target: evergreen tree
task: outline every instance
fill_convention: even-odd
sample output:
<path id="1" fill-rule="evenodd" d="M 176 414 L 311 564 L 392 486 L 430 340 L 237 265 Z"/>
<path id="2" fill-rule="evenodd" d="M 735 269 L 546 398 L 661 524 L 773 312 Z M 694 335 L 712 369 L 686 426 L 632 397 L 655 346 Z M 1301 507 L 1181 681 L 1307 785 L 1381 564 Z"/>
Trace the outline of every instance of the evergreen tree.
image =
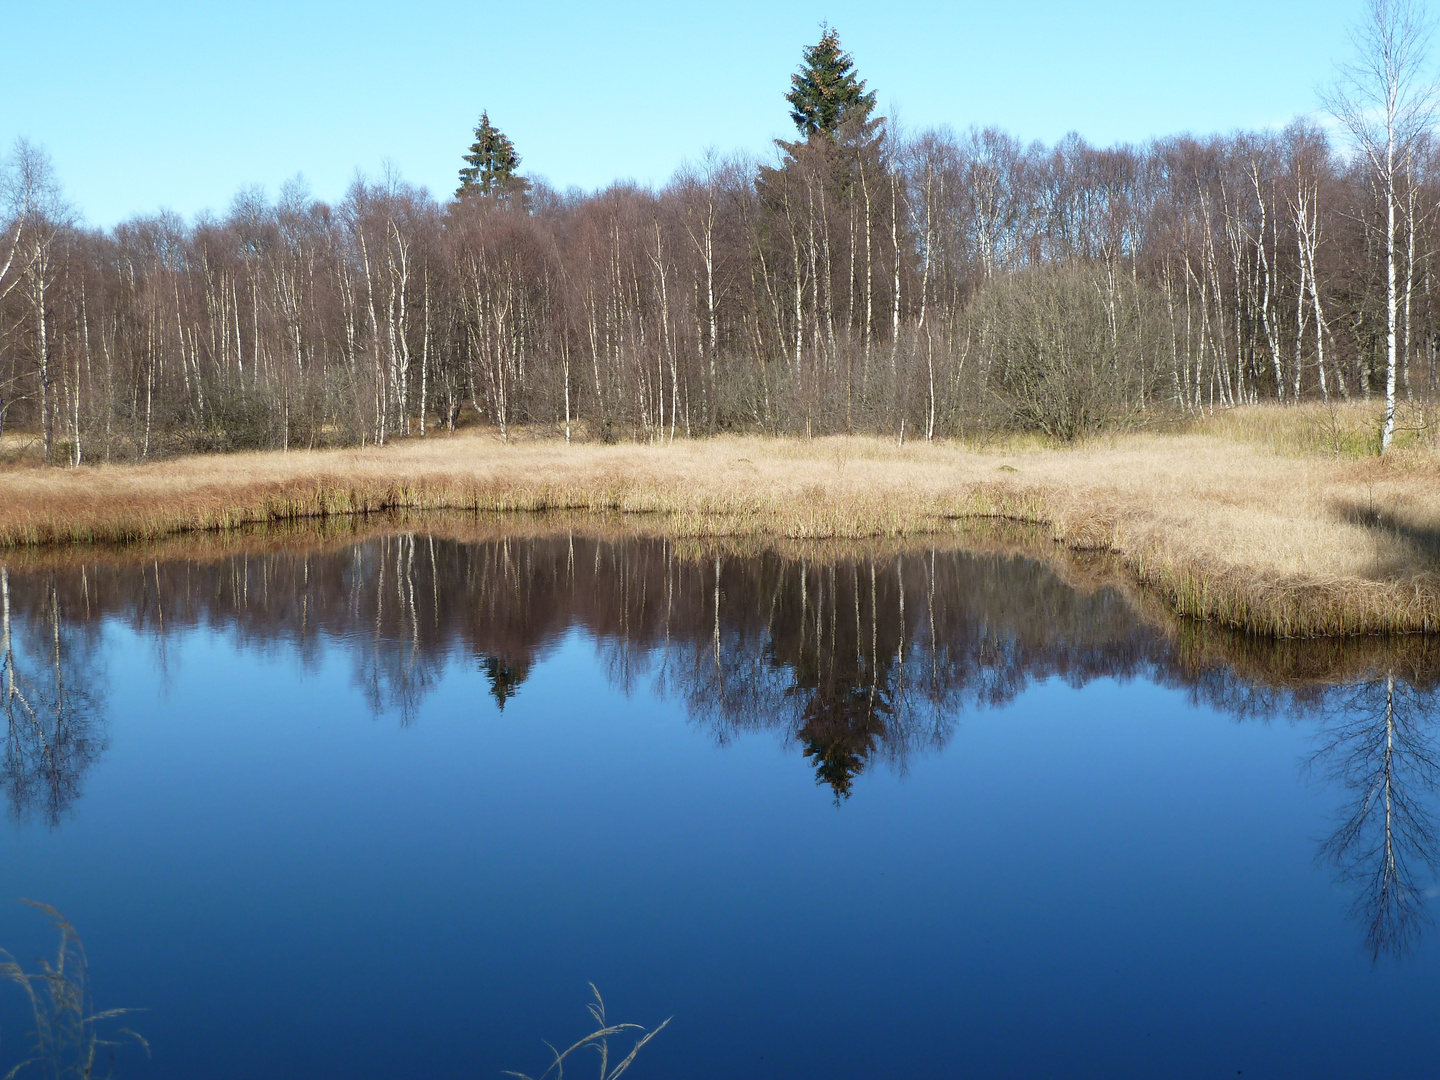
<path id="1" fill-rule="evenodd" d="M 482 113 L 480 123 L 474 131 L 475 140 L 463 160 L 468 164 L 459 171 L 460 184 L 456 192 L 457 199 L 472 195 L 494 196 L 504 199 L 517 194 L 523 196 L 529 182 L 515 174 L 521 160 L 511 140 L 490 122 L 487 111 Z"/>
<path id="2" fill-rule="evenodd" d="M 876 102 L 876 93 L 865 91 L 865 82 L 856 76 L 852 57 L 842 49 L 838 35 L 834 29 L 825 24 L 819 43 L 803 50 L 803 61 L 800 68 L 791 78 L 792 88 L 785 96 L 791 107 L 791 117 L 802 137 L 808 139 L 818 135 L 833 137 L 841 127 L 865 128 Z"/>
<path id="3" fill-rule="evenodd" d="M 855 237 L 855 222 L 861 227 L 854 267 L 863 251 L 862 283 L 866 291 L 866 321 L 856 331 L 873 341 L 873 293 L 875 240 L 885 245 L 895 242 L 889 224 L 897 209 L 883 137 L 885 118 L 873 115 L 877 97 L 856 74 L 852 56 L 843 50 L 836 30 L 824 24 L 819 42 L 803 50 L 801 67 L 791 77 L 791 88 L 785 97 L 800 136 L 795 141 L 775 140 L 782 157 L 777 167 L 760 165 L 755 183 L 770 240 L 778 245 L 771 254 L 774 258 L 792 258 L 801 233 L 828 237 L 831 225 L 846 219 L 848 235 Z M 825 304 L 824 318 L 834 319 L 833 297 L 821 297 L 812 281 L 807 301 L 814 319 Z"/>

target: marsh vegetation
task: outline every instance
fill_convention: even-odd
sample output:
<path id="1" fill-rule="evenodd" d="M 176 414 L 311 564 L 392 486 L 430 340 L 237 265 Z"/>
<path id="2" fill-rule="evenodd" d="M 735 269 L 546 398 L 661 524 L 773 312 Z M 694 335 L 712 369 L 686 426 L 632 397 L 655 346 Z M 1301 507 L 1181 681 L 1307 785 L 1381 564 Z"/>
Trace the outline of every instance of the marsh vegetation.
<path id="1" fill-rule="evenodd" d="M 40 959 L 37 969 L 28 971 L 13 956 L 0 949 L 0 983 L 10 983 L 23 995 L 31 1023 L 25 1057 L 4 1074 L 7 1080 L 37 1075 L 47 1080 L 92 1080 L 111 1075 L 117 1050 L 127 1047 L 149 1054 L 148 1042 L 137 1032 L 116 1022 L 135 1010 L 122 1008 L 97 1011 L 94 1005 L 88 957 L 77 929 L 59 912 L 46 904 L 24 901 L 50 922 L 59 940 L 52 958 Z"/>
<path id="2" fill-rule="evenodd" d="M 726 437 L 658 445 L 575 446 L 551 439 L 510 442 L 463 432 L 368 449 L 193 457 L 141 467 L 0 471 L 0 545 L 150 541 L 177 533 L 396 511 L 441 510 L 620 514 L 639 532 L 685 538 L 852 539 L 954 534 L 985 518 L 1036 524 L 1062 549 L 1107 551 L 1180 614 L 1274 636 L 1432 631 L 1440 622 L 1440 458 L 1427 448 L 1396 449 L 1384 458 L 1347 452 L 1361 439 L 1379 440 L 1378 415 L 1372 408 L 1317 408 L 1235 411 L 1171 434 L 1110 437 L 1060 451 L 1033 441 L 1008 440 L 988 445 L 896 442 L 840 436 L 821 440 Z"/>
<path id="3" fill-rule="evenodd" d="M 13 461 L 99 467 L 0 471 L 0 545 L 149 540 L 182 531 L 387 510 L 608 511 L 655 514 L 674 537 L 757 535 L 789 538 L 913 536 L 980 516 L 1041 524 L 1064 546 L 1111 551 L 1179 613 L 1274 636 L 1434 631 L 1440 618 L 1437 399 L 1440 387 L 1440 312 L 1432 297 L 1437 153 L 1423 81 L 1425 22 L 1409 0 L 1373 0 L 1327 101 L 1348 142 L 1307 121 L 1277 131 L 1099 149 L 1076 137 L 1028 147 L 996 128 L 902 132 L 888 122 L 833 27 L 807 49 L 784 97 L 797 133 L 767 162 L 711 156 L 657 191 L 621 184 L 593 194 L 561 194 L 519 173 L 520 150 L 484 113 L 453 198 L 441 201 L 393 176 L 359 181 L 333 206 L 291 183 L 275 201 L 244 191 L 226 215 L 189 223 L 161 214 L 99 233 L 78 227 L 44 153 L 24 142 L 6 159 L 0 188 L 0 451 Z"/>

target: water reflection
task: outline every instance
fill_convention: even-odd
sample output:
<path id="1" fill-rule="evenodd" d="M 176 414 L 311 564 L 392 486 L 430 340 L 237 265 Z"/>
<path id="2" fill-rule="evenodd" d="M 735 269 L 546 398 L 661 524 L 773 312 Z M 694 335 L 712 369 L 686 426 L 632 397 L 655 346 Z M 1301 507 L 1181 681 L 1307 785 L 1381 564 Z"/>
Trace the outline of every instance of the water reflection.
<path id="1" fill-rule="evenodd" d="M 5 747 L 0 779 L 12 817 L 22 820 L 36 814 L 54 827 L 80 794 L 83 776 L 104 750 L 103 676 L 96 659 L 96 639 L 63 615 L 56 578 L 27 583 L 13 603 L 9 571 L 0 567 L 0 692 L 5 720 Z"/>
<path id="2" fill-rule="evenodd" d="M 223 630 L 244 647 L 287 653 L 318 666 L 322 647 L 340 643 L 369 707 L 410 724 L 447 667 L 461 661 L 481 671 L 500 710 L 525 691 L 543 651 L 576 628 L 593 638 L 613 685 L 627 691 L 645 680 L 721 743 L 745 731 L 776 731 L 808 760 L 818 784 L 838 806 L 851 797 L 863 773 L 881 763 L 903 770 L 913 755 L 942 749 L 965 709 L 1004 705 L 1038 680 L 1147 679 L 1241 719 L 1296 715 L 1316 721 L 1315 773 L 1350 794 L 1347 810 L 1321 852 L 1356 893 L 1355 911 L 1372 957 L 1402 953 L 1419 938 L 1426 885 L 1436 874 L 1436 687 L 1440 648 L 1433 638 L 1277 644 L 1165 619 L 1100 576 L 1084 581 L 1013 551 L 929 550 L 704 552 L 662 540 L 609 541 L 571 536 L 460 539 L 409 533 L 323 547 L 243 551 L 207 559 L 51 566 L 40 572 L 0 572 L 6 741 L 3 781 L 12 814 L 58 822 L 80 792 L 84 774 L 104 749 L 104 672 L 99 662 L 102 619 L 121 619 L 159 644 L 184 627 Z"/>
<path id="3" fill-rule="evenodd" d="M 1312 762 L 1327 778 L 1340 784 L 1352 795 L 1335 832 L 1322 843 L 1321 852 L 1358 891 L 1352 912 L 1365 928 L 1365 943 L 1372 958 L 1402 954 L 1418 941 L 1422 924 L 1429 919 L 1423 903 L 1426 881 L 1435 878 L 1438 856 L 1433 798 L 1438 780 L 1435 729 L 1440 707 L 1434 694 L 1422 694 L 1387 671 L 1382 678 L 1338 688 L 1326 695 L 1320 710 L 1319 748 Z"/>

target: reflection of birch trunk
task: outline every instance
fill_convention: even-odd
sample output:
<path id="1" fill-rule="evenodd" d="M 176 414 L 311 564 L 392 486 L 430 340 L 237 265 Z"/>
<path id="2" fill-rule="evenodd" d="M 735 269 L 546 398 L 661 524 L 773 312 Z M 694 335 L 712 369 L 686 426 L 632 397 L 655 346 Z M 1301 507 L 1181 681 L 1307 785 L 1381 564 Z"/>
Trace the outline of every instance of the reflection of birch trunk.
<path id="1" fill-rule="evenodd" d="M 713 637 L 714 659 L 717 676 L 723 678 L 723 670 L 721 664 L 721 636 L 720 605 L 721 599 L 720 582 L 721 562 L 718 553 L 714 559 L 714 593 L 713 600 L 714 614 Z"/>
<path id="2" fill-rule="evenodd" d="M 10 593 L 8 569 L 0 567 L 0 674 L 3 678 L 3 690 L 7 717 L 15 694 L 14 660 L 11 633 Z"/>
<path id="3" fill-rule="evenodd" d="M 1367 949 L 1376 961 L 1382 954 L 1399 956 L 1416 944 L 1426 915 L 1417 875 L 1424 869 L 1433 873 L 1439 865 L 1433 811 L 1428 798 L 1440 778 L 1431 729 L 1435 704 L 1404 685 L 1390 672 L 1385 677 L 1350 688 L 1333 701 L 1334 719 L 1323 731 L 1324 743 L 1311 762 L 1323 764 L 1326 775 L 1342 783 L 1354 796 L 1336 832 L 1322 846 L 1322 851 L 1339 870 L 1341 878 L 1359 887 L 1352 911 L 1365 927 Z"/>
<path id="4" fill-rule="evenodd" d="M 81 777 L 103 749 L 96 692 L 67 636 L 56 583 L 51 579 L 39 607 L 17 617 L 9 572 L 0 567 L 0 691 L 6 722 L 4 763 L 0 775 L 15 817 L 20 818 L 37 809 L 51 826 L 57 823 L 78 795 Z"/>

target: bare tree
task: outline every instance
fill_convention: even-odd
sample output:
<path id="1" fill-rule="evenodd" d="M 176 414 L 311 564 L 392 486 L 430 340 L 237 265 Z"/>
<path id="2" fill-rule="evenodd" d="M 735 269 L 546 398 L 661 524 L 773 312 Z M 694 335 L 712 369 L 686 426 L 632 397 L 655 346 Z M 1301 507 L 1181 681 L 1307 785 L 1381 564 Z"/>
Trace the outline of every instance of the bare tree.
<path id="1" fill-rule="evenodd" d="M 69 212 L 62 200 L 52 164 L 44 150 L 22 138 L 16 142 L 8 174 L 0 177 L 6 186 L 0 195 L 11 207 L 14 222 L 9 231 L 12 237 L 0 268 L 0 301 L 15 284 L 22 284 L 30 322 L 30 352 L 39 387 L 41 422 L 45 460 L 49 462 L 53 455 L 54 427 L 54 359 L 50 320 L 50 293 L 58 269 L 54 246 L 69 223 Z M 7 286 L 5 279 L 13 266 L 18 268 L 17 278 Z"/>
<path id="2" fill-rule="evenodd" d="M 242 191 L 226 216 L 187 223 L 171 213 L 140 217 L 105 231 L 80 229 L 64 211 L 47 161 L 27 145 L 6 161 L 0 191 L 0 422 L 69 461 L 109 461 L 185 452 L 369 443 L 477 423 L 509 436 L 656 440 L 741 430 L 813 435 L 917 431 L 937 440 L 1012 426 L 1069 439 L 1116 427 L 1255 402 L 1370 397 L 1386 382 L 1385 447 L 1392 443 L 1398 394 L 1423 402 L 1440 392 L 1440 295 L 1431 263 L 1440 243 L 1440 145 L 1424 138 L 1430 96 L 1418 73 L 1426 25 L 1400 0 L 1375 2 L 1359 56 L 1331 102 L 1352 124 L 1350 154 L 1314 126 L 1098 148 L 1071 134 L 1055 145 L 1025 144 L 997 128 L 900 134 L 877 118 L 778 148 L 771 164 L 713 156 L 658 188 L 619 183 L 595 194 L 559 193 L 536 181 L 523 201 L 474 194 L 444 203 L 394 176 L 358 181 L 334 207 L 292 182 L 271 202 L 261 190 Z"/>
<path id="3" fill-rule="evenodd" d="M 1429 130 L 1434 108 L 1434 84 L 1425 79 L 1423 72 L 1432 26 L 1422 9 L 1411 0 L 1369 0 L 1365 20 L 1353 35 L 1357 57 L 1341 67 L 1338 81 L 1326 96 L 1326 105 L 1347 131 L 1368 164 L 1384 208 L 1383 237 L 1385 268 L 1386 345 L 1385 414 L 1381 452 L 1391 446 L 1395 426 L 1399 289 L 1397 279 L 1397 218 L 1401 177 L 1411 173 L 1417 144 Z"/>

